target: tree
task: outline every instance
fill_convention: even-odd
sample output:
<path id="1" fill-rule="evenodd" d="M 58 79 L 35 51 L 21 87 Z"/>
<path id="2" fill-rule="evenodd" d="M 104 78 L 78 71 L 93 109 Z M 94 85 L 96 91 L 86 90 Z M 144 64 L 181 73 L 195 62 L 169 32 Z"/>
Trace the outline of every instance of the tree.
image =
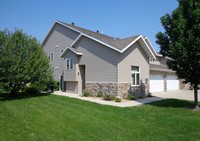
<path id="1" fill-rule="evenodd" d="M 49 60 L 48 56 L 44 53 L 43 49 L 35 38 L 31 37 L 24 33 L 20 30 L 15 30 L 15 32 L 11 32 L 7 30 L 4 31 L 0 31 L 0 86 L 2 86 L 8 90 L 12 93 L 16 93 L 17 92 L 25 86 L 26 84 L 31 83 L 39 83 L 43 84 L 48 82 L 53 79 L 52 78 L 52 70 L 49 64 Z"/>
<path id="2" fill-rule="evenodd" d="M 167 56 L 172 59 L 168 60 L 167 64 L 169 68 L 175 70 L 179 79 L 183 79 L 185 83 L 190 83 L 194 88 L 194 99 L 195 109 L 198 109 L 198 94 L 197 90 L 200 83 L 200 0 L 178 0 L 179 4 L 178 8 L 173 11 L 172 14 L 167 14 L 161 18 L 161 22 L 166 32 L 161 32 L 157 33 L 156 38 L 157 38 L 156 42 L 159 44 L 161 49 L 160 52 L 163 56 Z"/>

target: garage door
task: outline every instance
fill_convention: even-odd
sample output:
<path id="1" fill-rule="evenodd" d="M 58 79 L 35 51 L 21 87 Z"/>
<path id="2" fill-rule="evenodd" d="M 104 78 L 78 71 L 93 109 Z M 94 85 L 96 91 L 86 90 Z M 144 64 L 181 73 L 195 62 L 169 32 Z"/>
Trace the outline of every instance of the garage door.
<path id="1" fill-rule="evenodd" d="M 163 76 L 160 74 L 150 74 L 150 92 L 159 92 L 164 91 L 164 83 Z"/>
<path id="2" fill-rule="evenodd" d="M 74 81 L 67 81 L 66 84 L 66 92 L 70 93 L 74 93 L 77 94 L 78 92 L 78 84 L 77 86 L 78 83 Z"/>
<path id="3" fill-rule="evenodd" d="M 179 80 L 176 79 L 178 78 L 174 75 L 168 75 L 167 78 L 167 91 L 170 90 L 178 90 L 179 88 Z"/>

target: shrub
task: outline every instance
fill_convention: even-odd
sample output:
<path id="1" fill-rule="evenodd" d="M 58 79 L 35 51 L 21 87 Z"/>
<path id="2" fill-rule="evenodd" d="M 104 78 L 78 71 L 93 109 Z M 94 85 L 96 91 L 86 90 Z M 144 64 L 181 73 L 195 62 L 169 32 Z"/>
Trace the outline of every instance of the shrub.
<path id="1" fill-rule="evenodd" d="M 53 82 L 54 87 L 54 91 L 58 91 L 59 89 L 59 82 L 55 80 Z"/>
<path id="2" fill-rule="evenodd" d="M 126 98 L 126 99 L 131 100 L 136 100 L 136 97 L 131 93 L 129 93 Z"/>
<path id="3" fill-rule="evenodd" d="M 83 90 L 82 95 L 82 96 L 87 97 L 92 96 L 92 93 L 91 92 L 87 90 Z"/>
<path id="4" fill-rule="evenodd" d="M 25 86 L 24 92 L 27 94 L 31 94 L 32 95 L 36 94 L 40 94 L 40 91 L 38 87 L 32 84 L 30 86 L 26 87 Z"/>
<path id="5" fill-rule="evenodd" d="M 117 97 L 116 96 L 115 102 L 121 102 L 121 98 Z"/>
<path id="6" fill-rule="evenodd" d="M 102 97 L 103 95 L 102 91 L 100 91 L 97 93 L 97 97 Z"/>
<path id="7" fill-rule="evenodd" d="M 110 101 L 115 99 L 115 96 L 111 94 L 107 93 L 103 95 L 103 99 L 107 101 Z"/>

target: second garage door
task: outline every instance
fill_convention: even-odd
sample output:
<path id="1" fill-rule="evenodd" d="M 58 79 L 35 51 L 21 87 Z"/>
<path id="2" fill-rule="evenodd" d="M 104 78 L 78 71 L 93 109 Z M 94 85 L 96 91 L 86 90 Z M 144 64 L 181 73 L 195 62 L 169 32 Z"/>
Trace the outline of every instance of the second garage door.
<path id="1" fill-rule="evenodd" d="M 174 75 L 168 75 L 167 78 L 167 91 L 170 90 L 178 90 L 179 88 L 179 80 L 176 79 L 178 78 Z"/>
<path id="2" fill-rule="evenodd" d="M 150 92 L 159 92 L 164 91 L 164 83 L 163 76 L 160 74 L 150 74 Z"/>

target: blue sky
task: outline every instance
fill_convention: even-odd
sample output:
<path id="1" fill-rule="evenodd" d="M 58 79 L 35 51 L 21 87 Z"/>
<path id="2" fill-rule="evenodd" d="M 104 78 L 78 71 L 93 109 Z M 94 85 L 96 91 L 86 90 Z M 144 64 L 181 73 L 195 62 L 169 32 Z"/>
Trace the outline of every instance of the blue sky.
<path id="1" fill-rule="evenodd" d="M 160 22 L 160 17 L 167 13 L 171 13 L 178 5 L 177 0 L 0 0 L 0 30 L 4 30 L 6 28 L 13 31 L 17 28 L 21 29 L 27 34 L 37 38 L 41 43 L 45 37 L 50 29 L 55 20 L 58 20 L 69 23 L 74 22 L 78 26 L 86 28 L 94 31 L 98 30 L 103 32 L 105 34 L 110 36 L 123 38 L 135 35 L 141 34 L 148 37 L 156 50 L 159 51 L 159 46 L 155 42 L 156 38 L 155 37 L 156 33 L 160 31 L 164 31 L 162 26 Z"/>

